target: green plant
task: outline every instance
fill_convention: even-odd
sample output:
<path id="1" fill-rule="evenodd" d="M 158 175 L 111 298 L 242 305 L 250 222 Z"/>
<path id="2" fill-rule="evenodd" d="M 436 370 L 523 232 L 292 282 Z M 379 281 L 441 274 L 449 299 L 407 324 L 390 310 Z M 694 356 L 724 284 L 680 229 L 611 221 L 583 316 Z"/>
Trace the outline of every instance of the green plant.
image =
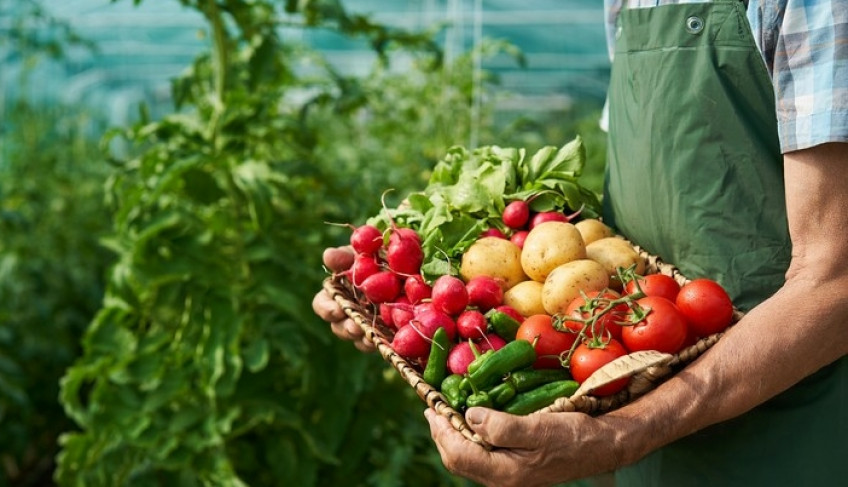
<path id="1" fill-rule="evenodd" d="M 331 336 L 328 327 L 314 316 L 308 303 L 325 275 L 320 264 L 320 249 L 344 240 L 344 231 L 323 222 L 354 221 L 374 212 L 389 182 L 413 185 L 426 173 L 427 153 L 439 153 L 455 142 L 454 136 L 433 140 L 422 129 L 426 121 L 445 116 L 423 96 L 405 110 L 379 104 L 389 98 L 406 99 L 398 76 L 385 68 L 392 51 L 400 46 L 417 59 L 411 79 L 439 80 L 440 58 L 428 34 L 415 35 L 382 27 L 344 12 L 336 2 L 290 2 L 285 6 L 308 28 L 332 28 L 368 39 L 380 55 L 378 69 L 364 80 L 340 74 L 303 46 L 283 43 L 277 33 L 281 16 L 270 1 L 181 1 L 206 16 L 212 46 L 173 87 L 179 110 L 159 120 L 142 119 L 130 129 L 113 131 L 103 144 L 122 136 L 133 144 L 131 157 L 114 160 L 118 170 L 106 188 L 115 224 L 105 243 L 115 254 L 104 301 L 83 338 L 83 353 L 62 379 L 61 403 L 79 428 L 64 435 L 56 478 L 61 485 L 405 485 L 462 484 L 443 470 L 422 419 L 408 416 L 422 404 L 374 355 L 365 355 Z M 383 117 L 392 113 L 412 135 L 399 135 Z M 320 72 L 301 73 L 295 67 L 307 58 Z"/>

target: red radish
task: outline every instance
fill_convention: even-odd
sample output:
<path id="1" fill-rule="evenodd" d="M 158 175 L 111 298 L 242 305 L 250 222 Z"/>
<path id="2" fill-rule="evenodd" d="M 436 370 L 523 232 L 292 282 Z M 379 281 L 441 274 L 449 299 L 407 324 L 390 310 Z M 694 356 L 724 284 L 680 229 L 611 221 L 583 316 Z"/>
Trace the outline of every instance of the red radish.
<path id="1" fill-rule="evenodd" d="M 390 244 L 392 239 L 406 239 L 413 240 L 419 243 L 421 242 L 420 235 L 414 230 L 410 228 L 400 227 L 394 227 L 394 228 L 390 236 Z"/>
<path id="2" fill-rule="evenodd" d="M 354 229 L 351 235 L 350 244 L 357 253 L 374 254 L 378 252 L 384 243 L 382 231 L 371 225 L 363 225 Z"/>
<path id="3" fill-rule="evenodd" d="M 513 233 L 509 240 L 523 250 L 524 242 L 529 232 L 525 230 L 520 230 L 514 233 Z"/>
<path id="4" fill-rule="evenodd" d="M 398 329 L 408 324 L 415 316 L 414 309 L 412 305 L 408 303 L 400 302 L 396 302 L 391 305 L 392 310 L 391 312 L 392 320 Z"/>
<path id="5" fill-rule="evenodd" d="M 475 356 L 470 344 L 467 340 L 458 343 L 449 351 L 447 362 L 447 368 L 452 373 L 465 374 L 470 363 L 474 360 Z M 474 345 L 479 353 L 483 353 L 489 350 L 498 350 L 506 345 L 506 341 L 494 334 L 488 334 L 481 339 L 474 341 Z"/>
<path id="6" fill-rule="evenodd" d="M 370 276 L 363 281 L 360 287 L 368 300 L 376 304 L 392 301 L 400 294 L 401 288 L 401 283 L 399 277 L 394 273 L 390 271 L 380 271 Z"/>
<path id="7" fill-rule="evenodd" d="M 392 348 L 400 355 L 407 358 L 423 358 L 429 354 L 432 338 L 438 328 L 445 328 L 447 334 L 450 341 L 454 341 L 456 334 L 456 325 L 452 318 L 446 314 L 439 311 L 431 310 L 417 315 L 409 324 L 398 329 L 392 341 Z"/>
<path id="8" fill-rule="evenodd" d="M 513 229 L 521 229 L 527 224 L 530 213 L 530 209 L 528 203 L 524 201 L 517 200 L 510 203 L 506 206 L 502 214 L 502 220 L 504 224 Z"/>
<path id="9" fill-rule="evenodd" d="M 457 315 L 465 309 L 469 301 L 469 296 L 465 284 L 460 278 L 450 275 L 443 275 L 436 279 L 433 284 L 432 293 L 432 301 L 436 309 L 444 312 L 450 315 Z"/>
<path id="10" fill-rule="evenodd" d="M 501 337 L 493 333 L 488 333 L 477 345 L 479 351 L 484 352 L 490 350 L 498 350 L 506 345 L 506 341 Z"/>
<path id="11" fill-rule="evenodd" d="M 492 227 L 482 232 L 481 233 L 478 238 L 495 237 L 504 239 L 508 238 L 506 236 L 500 229 Z"/>
<path id="12" fill-rule="evenodd" d="M 431 310 L 420 314 L 416 314 L 414 318 L 410 322 L 408 326 L 416 327 L 425 337 L 431 339 L 438 328 L 445 328 L 448 338 L 452 341 L 456 338 L 456 322 L 448 314 L 435 310 Z"/>
<path id="13" fill-rule="evenodd" d="M 460 313 L 456 320 L 457 333 L 461 338 L 468 339 L 479 339 L 485 336 L 488 324 L 484 315 L 479 310 L 467 310 Z"/>
<path id="14" fill-rule="evenodd" d="M 496 311 L 502 312 L 508 315 L 520 323 L 524 321 L 525 317 L 520 314 L 516 309 L 508 305 L 502 305 L 495 308 Z"/>
<path id="15" fill-rule="evenodd" d="M 353 265 L 351 267 L 348 271 L 348 276 L 356 287 L 361 286 L 364 280 L 382 270 L 375 255 L 360 253 L 355 256 Z"/>
<path id="16" fill-rule="evenodd" d="M 383 323 L 387 326 L 391 328 L 397 328 L 392 318 L 392 307 L 390 303 L 379 303 L 379 316 Z"/>
<path id="17" fill-rule="evenodd" d="M 421 314 L 427 311 L 435 310 L 434 304 L 430 301 L 427 301 L 414 304 L 414 312 L 416 315 Z"/>
<path id="18" fill-rule="evenodd" d="M 450 373 L 455 374 L 463 374 L 467 373 L 468 365 L 474 360 L 475 356 L 470 345 L 466 340 L 455 345 L 449 352 L 447 360 L 447 368 Z"/>
<path id="19" fill-rule="evenodd" d="M 474 277 L 467 282 L 466 287 L 468 294 L 468 305 L 477 307 L 484 312 L 503 304 L 503 300 L 504 292 L 502 286 L 503 281 L 489 276 L 480 275 Z"/>
<path id="20" fill-rule="evenodd" d="M 423 336 L 416 327 L 410 324 L 398 329 L 393 338 L 391 344 L 392 349 L 401 356 L 407 358 L 422 358 L 428 355 L 430 350 L 431 345 L 430 340 Z"/>
<path id="21" fill-rule="evenodd" d="M 420 273 L 420 268 L 424 258 L 423 251 L 421 247 L 420 239 L 415 232 L 410 230 L 415 236 L 411 236 L 408 232 L 399 232 L 403 229 L 399 229 L 391 234 L 387 248 L 386 255 L 386 260 L 390 269 L 399 274 L 404 275 L 414 275 Z"/>
<path id="22" fill-rule="evenodd" d="M 426 282 L 420 274 L 416 274 L 407 277 L 404 283 L 404 292 L 410 302 L 414 304 L 430 298 L 432 293 L 432 287 L 428 284 Z"/>
<path id="23" fill-rule="evenodd" d="M 532 229 L 536 226 L 542 223 L 550 221 L 567 222 L 569 221 L 567 217 L 564 213 L 557 211 L 548 211 L 536 213 L 530 221 L 529 228 Z"/>

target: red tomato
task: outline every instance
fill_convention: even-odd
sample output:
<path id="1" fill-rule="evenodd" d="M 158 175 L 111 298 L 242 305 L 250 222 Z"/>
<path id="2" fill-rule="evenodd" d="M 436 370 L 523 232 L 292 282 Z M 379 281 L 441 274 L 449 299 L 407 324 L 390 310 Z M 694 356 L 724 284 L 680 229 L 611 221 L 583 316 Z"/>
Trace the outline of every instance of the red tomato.
<path id="1" fill-rule="evenodd" d="M 624 288 L 625 293 L 631 295 L 636 293 L 637 289 L 637 281 L 640 288 L 646 296 L 657 296 L 664 297 L 674 302 L 681 287 L 674 278 L 663 274 L 650 274 L 628 282 Z"/>
<path id="2" fill-rule="evenodd" d="M 608 304 L 602 300 L 608 299 L 610 300 L 620 298 L 619 294 L 611 290 L 591 291 L 585 293 L 586 299 L 582 296 L 576 298 L 566 307 L 565 317 L 572 317 L 580 319 L 587 319 L 605 309 Z M 621 303 L 595 321 L 594 329 L 586 329 L 586 337 L 591 338 L 595 337 L 594 331 L 599 331 L 598 336 L 603 339 L 607 339 L 606 332 L 617 340 L 621 340 L 622 326 L 618 323 L 625 320 L 629 309 L 626 303 Z M 578 321 L 564 320 L 564 325 L 577 334 L 582 328 L 585 323 Z M 589 309 L 591 301 L 599 295 L 601 299 L 595 302 L 594 309 Z"/>
<path id="3" fill-rule="evenodd" d="M 570 360 L 570 372 L 575 381 L 581 384 L 599 368 L 617 358 L 627 354 L 627 350 L 616 339 L 611 339 L 606 344 L 590 345 L 591 342 L 584 342 L 577 346 Z M 593 390 L 592 395 L 603 396 L 614 394 L 626 387 L 629 382 L 629 376 L 617 380 Z"/>
<path id="4" fill-rule="evenodd" d="M 676 304 L 681 313 L 685 316 L 697 337 L 702 337 L 723 331 L 731 323 L 733 312 L 732 301 L 722 286 L 715 281 L 701 278 L 693 280 L 682 286 L 676 300 Z"/>
<path id="5" fill-rule="evenodd" d="M 562 366 L 559 355 L 570 350 L 576 339 L 576 334 L 556 330 L 553 326 L 552 316 L 545 314 L 528 316 L 521 324 L 516 333 L 516 339 L 522 339 L 535 344 L 537 359 L 533 366 L 535 368 L 557 368 Z"/>
<path id="6" fill-rule="evenodd" d="M 673 302 L 661 297 L 649 296 L 637 300 L 638 309 L 632 310 L 628 315 L 628 319 L 638 319 L 641 313 L 645 314 L 636 324 L 623 327 L 622 339 L 625 347 L 632 352 L 643 350 L 654 350 L 666 353 L 675 353 L 679 351 L 687 336 L 687 323 L 686 319 Z"/>

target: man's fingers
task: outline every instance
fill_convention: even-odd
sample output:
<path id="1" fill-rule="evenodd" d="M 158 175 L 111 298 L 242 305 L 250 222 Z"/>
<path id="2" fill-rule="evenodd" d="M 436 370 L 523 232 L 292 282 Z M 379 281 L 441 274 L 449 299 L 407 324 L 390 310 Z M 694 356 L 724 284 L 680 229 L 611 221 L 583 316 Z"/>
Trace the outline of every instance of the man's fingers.
<path id="1" fill-rule="evenodd" d="M 430 425 L 432 437 L 439 451 L 443 463 L 448 470 L 456 474 L 466 477 L 479 483 L 488 485 L 492 474 L 490 455 L 482 446 L 473 443 L 452 427 L 449 420 L 429 408 L 425 412 L 425 416 Z"/>
<path id="2" fill-rule="evenodd" d="M 333 272 L 336 273 L 344 271 L 350 268 L 354 261 L 354 253 L 351 247 L 346 246 L 344 247 L 333 247 L 325 249 L 323 253 L 323 261 L 325 266 Z"/>
<path id="3" fill-rule="evenodd" d="M 535 418 L 510 414 L 487 408 L 470 408 L 466 413 L 466 420 L 469 426 L 484 440 L 494 446 L 502 448 L 529 449 L 537 446 L 539 438 L 527 433 L 534 430 L 533 425 Z"/>
<path id="4" fill-rule="evenodd" d="M 348 317 L 340 306 L 325 290 L 321 290 L 314 296 L 312 304 L 314 312 L 324 321 L 331 322 L 342 321 Z"/>

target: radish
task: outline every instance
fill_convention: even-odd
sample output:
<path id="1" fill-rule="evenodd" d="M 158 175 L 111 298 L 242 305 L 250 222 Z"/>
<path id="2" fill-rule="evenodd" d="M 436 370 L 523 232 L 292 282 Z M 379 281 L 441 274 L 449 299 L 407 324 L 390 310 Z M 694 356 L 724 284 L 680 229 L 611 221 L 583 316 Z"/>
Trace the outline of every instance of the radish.
<path id="1" fill-rule="evenodd" d="M 429 310 L 415 315 L 409 326 L 417 326 L 421 332 L 428 338 L 432 338 L 438 328 L 442 327 L 446 329 L 449 340 L 454 341 L 457 331 L 456 324 L 452 317 L 445 313 L 437 310 Z"/>
<path id="2" fill-rule="evenodd" d="M 565 214 L 558 211 L 553 211 L 541 212 L 534 215 L 530 222 L 529 229 L 533 229 L 538 224 L 548 221 L 553 221 L 570 222 L 579 216 L 583 209 L 582 205 L 578 210 L 570 214 Z"/>
<path id="3" fill-rule="evenodd" d="M 392 309 L 391 313 L 392 319 L 398 329 L 408 324 L 415 317 L 413 306 L 407 302 L 403 302 L 398 298 L 400 300 L 390 305 Z M 404 296 L 404 301 L 408 301 Z"/>
<path id="4" fill-rule="evenodd" d="M 430 346 L 430 341 L 419 332 L 411 323 L 398 329 L 393 338 L 391 344 L 392 349 L 404 358 L 423 358 L 429 354 Z"/>
<path id="5" fill-rule="evenodd" d="M 366 278 L 362 283 L 360 287 L 368 300 L 376 304 L 392 301 L 400 294 L 401 288 L 400 278 L 395 273 L 391 271 L 384 270 L 376 273 Z"/>
<path id="6" fill-rule="evenodd" d="M 390 269 L 401 275 L 414 275 L 420 273 L 420 269 L 424 256 L 420 239 L 415 231 L 408 229 L 401 229 L 399 228 L 390 235 L 386 253 L 386 260 Z M 401 230 L 409 230 L 405 232 Z"/>
<path id="7" fill-rule="evenodd" d="M 421 314 L 427 311 L 432 311 L 436 309 L 431 301 L 423 301 L 425 302 L 414 303 L 414 312 L 416 315 Z"/>
<path id="8" fill-rule="evenodd" d="M 447 367 L 450 373 L 463 374 L 467 373 L 468 365 L 476 358 L 469 342 L 463 341 L 455 345 L 449 352 L 447 362 Z M 488 334 L 480 340 L 476 341 L 474 346 L 477 348 L 479 353 L 484 353 L 489 350 L 498 350 L 507 344 L 500 336 L 492 334 Z"/>
<path id="9" fill-rule="evenodd" d="M 404 292 L 411 303 L 415 304 L 431 297 L 432 291 L 432 287 L 428 284 L 426 282 L 420 274 L 416 274 L 407 277 L 404 283 Z"/>
<path id="10" fill-rule="evenodd" d="M 481 275 L 473 277 L 465 284 L 468 295 L 468 305 L 477 307 L 484 312 L 502 304 L 504 294 L 502 286 L 503 281 L 489 276 Z"/>
<path id="11" fill-rule="evenodd" d="M 432 291 L 432 300 L 434 308 L 450 315 L 457 315 L 465 309 L 469 302 L 469 296 L 465 284 L 460 278 L 450 275 L 443 275 L 436 279 L 433 284 Z"/>
<path id="12" fill-rule="evenodd" d="M 508 315 L 520 323 L 522 323 L 526 318 L 520 314 L 516 309 L 508 305 L 502 305 L 495 308 L 496 310 L 504 313 Z"/>
<path id="13" fill-rule="evenodd" d="M 479 310 L 467 310 L 460 313 L 456 320 L 456 326 L 458 335 L 464 339 L 479 339 L 485 336 L 488 324 L 484 315 Z"/>
<path id="14" fill-rule="evenodd" d="M 567 216 L 561 212 L 557 211 L 547 211 L 545 212 L 540 212 L 535 214 L 531 220 L 529 226 L 531 230 L 541 223 L 552 221 L 564 222 L 568 222 Z"/>
<path id="15" fill-rule="evenodd" d="M 397 328 L 392 318 L 392 308 L 390 303 L 379 303 L 379 316 L 383 323 L 387 326 L 391 328 Z"/>
<path id="16" fill-rule="evenodd" d="M 509 240 L 517 246 L 523 250 L 524 242 L 529 232 L 530 231 L 524 230 L 519 230 L 512 234 Z"/>
<path id="17" fill-rule="evenodd" d="M 347 271 L 347 275 L 356 287 L 361 286 L 364 280 L 382 270 L 376 257 L 370 254 L 359 253 L 355 256 L 353 265 Z"/>
<path id="18" fill-rule="evenodd" d="M 445 328 L 448 337 L 452 342 L 456 335 L 456 325 L 452 318 L 443 312 L 431 310 L 415 316 L 406 326 L 402 326 L 394 335 L 391 347 L 400 355 L 406 358 L 421 358 L 429 354 L 432 338 L 438 328 Z"/>
<path id="19" fill-rule="evenodd" d="M 490 334 L 485 335 L 482 340 L 478 340 L 477 346 L 479 351 L 484 352 L 490 350 L 498 350 L 506 345 L 507 342 L 501 337 L 493 333 L 488 333 Z"/>
<path id="20" fill-rule="evenodd" d="M 528 221 L 530 214 L 530 209 L 528 203 L 524 201 L 518 200 L 510 203 L 506 206 L 502 214 L 502 220 L 505 225 L 513 229 L 520 229 L 524 228 Z"/>
<path id="21" fill-rule="evenodd" d="M 508 238 L 506 236 L 500 229 L 492 227 L 482 232 L 478 237 L 478 239 L 488 237 L 495 237 L 504 239 Z"/>
<path id="22" fill-rule="evenodd" d="M 468 365 L 476 358 L 469 343 L 466 340 L 455 345 L 449 352 L 447 360 L 447 368 L 450 373 L 463 375 L 467 373 Z"/>
<path id="23" fill-rule="evenodd" d="M 383 246 L 384 241 L 382 232 L 377 228 L 372 225 L 363 225 L 354 229 L 351 235 L 350 242 L 351 246 L 357 253 L 368 254 L 376 254 Z"/>

